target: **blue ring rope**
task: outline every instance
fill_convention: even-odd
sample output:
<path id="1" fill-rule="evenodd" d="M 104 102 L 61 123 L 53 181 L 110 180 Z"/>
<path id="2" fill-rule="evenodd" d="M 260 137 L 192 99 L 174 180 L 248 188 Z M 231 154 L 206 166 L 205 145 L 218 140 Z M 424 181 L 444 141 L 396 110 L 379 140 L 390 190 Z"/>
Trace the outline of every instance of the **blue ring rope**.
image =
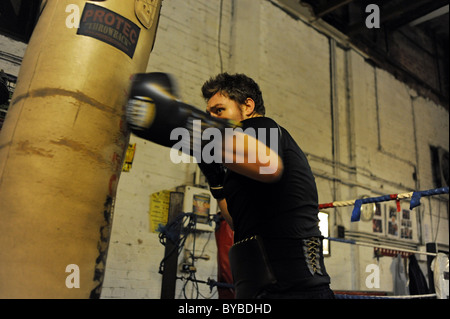
<path id="1" fill-rule="evenodd" d="M 369 198 L 359 199 L 355 200 L 354 207 L 351 218 L 351 222 L 360 221 L 360 212 L 362 204 L 373 203 L 388 201 L 398 199 L 393 197 L 393 195 L 384 195 L 382 196 Z M 449 193 L 449 187 L 441 187 L 443 188 L 432 189 L 423 191 L 419 191 L 413 192 L 411 199 L 410 206 L 410 210 L 420 205 L 420 201 L 421 197 L 426 196 L 430 196 Z"/>

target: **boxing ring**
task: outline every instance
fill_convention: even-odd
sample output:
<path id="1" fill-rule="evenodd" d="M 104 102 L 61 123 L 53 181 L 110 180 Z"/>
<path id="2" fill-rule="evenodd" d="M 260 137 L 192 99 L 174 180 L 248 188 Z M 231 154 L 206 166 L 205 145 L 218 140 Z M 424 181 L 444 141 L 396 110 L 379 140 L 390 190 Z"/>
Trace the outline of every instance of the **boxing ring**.
<path id="1" fill-rule="evenodd" d="M 375 197 L 342 201 L 337 201 L 329 203 L 319 204 L 319 210 L 324 209 L 341 207 L 354 206 L 351 217 L 351 221 L 354 222 L 360 221 L 361 207 L 364 204 L 386 202 L 395 200 L 397 204 L 397 212 L 400 212 L 400 200 L 408 199 L 411 198 L 410 205 L 410 209 L 420 206 L 420 199 L 424 197 L 445 194 L 449 194 L 449 187 L 443 187 L 434 189 L 397 194 L 391 194 Z M 324 239 L 355 245 L 377 248 L 387 253 L 400 253 L 402 252 L 410 254 L 421 254 L 431 256 L 436 256 L 436 253 L 418 251 L 402 248 L 366 243 L 357 240 L 349 239 L 327 237 Z"/>
<path id="2" fill-rule="evenodd" d="M 400 206 L 399 202 L 403 199 L 411 198 L 410 209 L 412 209 L 420 205 L 420 199 L 423 197 L 444 194 L 449 194 L 449 187 L 444 187 L 442 188 L 433 189 L 422 191 L 418 191 L 399 194 L 392 194 L 375 197 L 343 201 L 337 201 L 323 204 L 319 204 L 319 209 L 333 208 L 340 207 L 350 206 L 354 206 L 351 218 L 352 223 L 360 220 L 360 216 L 361 204 L 376 203 L 395 200 L 397 203 L 397 211 L 400 212 Z"/>
<path id="3" fill-rule="evenodd" d="M 449 187 L 443 187 L 441 188 L 431 189 L 427 190 L 396 194 L 390 194 L 381 196 L 342 201 L 337 201 L 329 203 L 319 204 L 319 210 L 323 209 L 353 206 L 351 217 L 351 222 L 360 222 L 361 208 L 362 204 L 377 203 L 391 201 L 396 201 L 397 207 L 397 212 L 401 212 L 400 201 L 406 199 L 410 199 L 410 209 L 420 206 L 420 201 L 422 197 L 440 195 L 449 193 Z M 373 247 L 375 252 L 381 255 L 394 257 L 398 255 L 404 258 L 416 254 L 425 255 L 434 258 L 439 255 L 437 253 L 420 251 L 378 244 L 374 244 L 352 239 L 325 237 L 328 240 L 352 245 L 368 247 Z M 347 293 L 335 293 L 336 299 L 437 299 L 437 293 L 408 295 L 395 296 L 370 294 L 366 293 L 351 292 Z"/>
<path id="4" fill-rule="evenodd" d="M 335 294 L 336 299 L 381 299 L 385 300 L 412 299 L 436 299 L 436 294 L 428 294 L 416 295 L 394 296 L 388 296 L 368 295 L 346 294 Z"/>

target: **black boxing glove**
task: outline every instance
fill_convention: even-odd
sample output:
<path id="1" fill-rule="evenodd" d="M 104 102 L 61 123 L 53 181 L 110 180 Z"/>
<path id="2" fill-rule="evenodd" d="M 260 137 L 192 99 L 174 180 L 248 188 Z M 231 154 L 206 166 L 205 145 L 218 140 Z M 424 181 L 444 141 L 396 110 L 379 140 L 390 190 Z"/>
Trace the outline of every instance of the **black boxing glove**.
<path id="1" fill-rule="evenodd" d="M 208 164 L 209 163 L 200 162 L 198 165 L 200 169 L 205 176 L 208 183 L 210 187 L 210 191 L 215 199 L 221 199 L 225 198 L 223 186 L 226 171 L 224 166 L 221 164 L 213 162 Z"/>
<path id="2" fill-rule="evenodd" d="M 126 115 L 128 126 L 135 135 L 150 141 L 166 147 L 172 147 L 177 141 L 170 139 L 171 132 L 177 128 L 184 128 L 189 131 L 191 138 L 190 153 L 187 155 L 192 155 L 193 145 L 194 141 L 193 136 L 194 127 L 193 120 L 201 120 L 200 135 L 206 128 L 217 128 L 223 132 L 227 127 L 231 128 L 241 125 L 236 122 L 224 119 L 214 118 L 194 107 L 179 100 L 176 83 L 173 77 L 166 73 L 141 73 L 133 75 L 126 110 Z"/>

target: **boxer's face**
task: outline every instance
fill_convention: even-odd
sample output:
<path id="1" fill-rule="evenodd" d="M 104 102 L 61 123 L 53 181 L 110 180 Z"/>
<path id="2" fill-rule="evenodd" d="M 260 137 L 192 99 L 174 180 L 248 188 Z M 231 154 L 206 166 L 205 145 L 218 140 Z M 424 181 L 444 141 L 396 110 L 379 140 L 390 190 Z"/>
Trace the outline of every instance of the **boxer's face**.
<path id="1" fill-rule="evenodd" d="M 253 109 L 249 110 L 252 107 L 246 104 L 244 105 L 239 105 L 238 103 L 219 92 L 210 98 L 207 104 L 206 112 L 214 117 L 233 120 L 239 122 L 249 117 L 249 112 L 252 113 Z M 248 99 L 252 102 L 254 100 Z"/>

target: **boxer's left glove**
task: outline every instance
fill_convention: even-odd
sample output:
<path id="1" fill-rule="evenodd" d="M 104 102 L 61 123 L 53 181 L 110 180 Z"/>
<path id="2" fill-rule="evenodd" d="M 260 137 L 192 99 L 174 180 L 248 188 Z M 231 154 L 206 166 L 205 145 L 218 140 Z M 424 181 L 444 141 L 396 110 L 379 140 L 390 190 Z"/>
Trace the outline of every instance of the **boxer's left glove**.
<path id="1" fill-rule="evenodd" d="M 200 169 L 205 176 L 208 183 L 210 187 L 210 191 L 215 199 L 221 199 L 225 198 L 223 186 L 226 171 L 224 166 L 222 164 L 213 162 L 211 163 L 200 162 L 198 165 Z"/>
<path id="2" fill-rule="evenodd" d="M 135 135 L 155 143 L 168 147 L 172 147 L 177 141 L 170 139 L 171 132 L 176 128 L 185 128 L 190 132 L 191 140 L 191 152 L 192 152 L 194 120 L 201 120 L 201 130 L 200 135 L 206 128 L 217 128 L 223 132 L 226 127 L 232 128 L 240 125 L 238 123 L 224 119 L 214 118 L 192 106 L 188 104 L 181 102 L 178 97 L 177 86 L 173 77 L 165 73 L 141 73 L 133 75 L 126 112 L 127 121 L 131 130 Z"/>
<path id="3" fill-rule="evenodd" d="M 170 115 L 170 111 L 178 99 L 177 85 L 172 76 L 166 73 L 159 73 L 155 72 L 146 74 L 142 73 L 133 75 L 129 95 L 128 102 L 126 106 L 126 118 L 129 127 L 134 134 L 140 137 L 158 144 L 169 147 L 173 145 L 173 141 L 169 139 L 171 131 L 164 122 L 169 121 L 174 121 L 174 118 Z"/>

